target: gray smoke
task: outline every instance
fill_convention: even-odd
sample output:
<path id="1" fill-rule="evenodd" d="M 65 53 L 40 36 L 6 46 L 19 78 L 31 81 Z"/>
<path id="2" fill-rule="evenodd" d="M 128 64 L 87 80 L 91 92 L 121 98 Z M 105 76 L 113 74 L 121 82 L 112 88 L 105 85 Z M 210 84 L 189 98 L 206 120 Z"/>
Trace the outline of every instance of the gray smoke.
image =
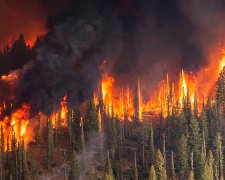
<path id="1" fill-rule="evenodd" d="M 19 85 L 16 90 L 18 101 L 15 105 L 19 105 L 24 102 L 30 102 L 34 111 L 43 111 L 48 113 L 58 108 L 57 105 L 66 93 L 68 96 L 68 100 L 70 105 L 78 104 L 91 96 L 93 91 L 96 87 L 100 75 L 98 68 L 102 61 L 108 59 L 109 70 L 120 84 L 134 86 L 138 75 L 142 85 L 143 95 L 148 98 L 150 93 L 155 88 L 159 81 L 164 78 L 167 72 L 170 74 L 171 80 L 176 81 L 180 69 L 183 68 L 188 71 L 197 71 L 203 66 L 207 64 L 208 49 L 219 42 L 224 41 L 225 27 L 223 24 L 225 3 L 221 0 L 210 1 L 208 0 L 204 1 L 192 0 L 190 2 L 174 0 L 166 2 L 162 0 L 156 1 L 141 1 L 137 4 L 124 1 L 124 5 L 127 11 L 122 8 L 112 0 L 108 2 L 99 0 L 89 2 L 81 1 L 70 14 L 73 16 L 65 18 L 67 15 L 63 14 L 63 20 L 53 20 L 52 29 L 43 42 L 37 49 L 37 59 L 31 61 L 32 64 L 19 81 Z"/>
<path id="2" fill-rule="evenodd" d="M 78 158 L 80 166 L 80 180 L 81 180 L 87 175 L 91 168 L 95 168 L 101 164 L 102 162 L 100 161 L 104 161 L 105 156 L 106 152 L 104 145 L 105 144 L 105 140 L 103 136 L 101 137 L 100 138 L 99 134 L 93 134 L 89 136 L 89 137 L 85 147 L 85 153 L 82 152 L 82 149 L 78 154 Z"/>
<path id="3" fill-rule="evenodd" d="M 52 113 L 53 110 L 57 110 L 61 100 L 66 93 L 68 96 L 68 102 L 71 107 L 86 100 L 92 96 L 93 92 L 96 88 L 100 75 L 98 68 L 102 61 L 108 58 L 112 58 L 116 57 L 122 45 L 121 36 L 121 31 L 118 23 L 114 24 L 113 19 L 110 19 L 110 23 L 107 19 L 95 17 L 90 20 L 82 19 L 69 18 L 63 23 L 54 27 L 50 33 L 46 37 L 43 44 L 40 45 L 37 49 L 37 58 L 30 62 L 29 66 L 20 78 L 15 91 L 17 99 L 16 107 L 24 103 L 30 103 L 33 111 L 36 112 L 41 111 L 45 113 Z"/>

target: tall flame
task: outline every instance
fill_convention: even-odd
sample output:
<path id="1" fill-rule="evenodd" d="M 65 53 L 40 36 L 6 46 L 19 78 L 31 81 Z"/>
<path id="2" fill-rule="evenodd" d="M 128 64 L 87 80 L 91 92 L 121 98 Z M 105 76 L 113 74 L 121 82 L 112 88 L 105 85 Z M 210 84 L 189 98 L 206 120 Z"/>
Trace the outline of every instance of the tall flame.
<path id="1" fill-rule="evenodd" d="M 201 70 L 194 75 L 192 72 L 187 73 L 182 69 L 178 78 L 178 83 L 170 82 L 168 73 L 165 79 L 160 82 L 156 91 L 156 93 L 149 97 L 149 100 L 145 101 L 142 100 L 140 81 L 138 78 L 137 93 L 138 93 L 139 109 L 139 118 L 141 119 L 143 115 L 146 115 L 146 112 L 151 112 L 154 114 L 161 114 L 165 117 L 172 113 L 172 107 L 177 105 L 178 101 L 180 109 L 182 109 L 184 102 L 190 102 L 190 106 L 193 111 L 195 99 L 199 99 L 196 102 L 204 101 L 205 95 L 208 96 L 210 95 L 209 86 L 212 86 L 215 82 L 217 78 L 219 73 L 215 74 L 214 81 L 210 80 L 207 84 L 207 80 L 204 79 L 203 76 L 208 76 L 207 71 L 215 72 L 220 71 L 225 67 L 225 57 L 224 52 L 222 58 L 217 62 L 219 62 L 217 67 L 214 66 L 201 69 Z M 129 114 L 130 120 L 134 113 L 134 93 L 129 88 L 125 87 L 117 87 L 114 85 L 115 79 L 104 73 L 102 81 L 102 88 L 103 102 L 107 113 L 108 111 L 111 116 L 112 112 L 112 105 L 113 107 L 114 113 L 118 115 L 122 119 L 125 113 Z M 197 106 L 198 110 L 201 110 L 202 103 L 198 103 Z M 205 89 L 201 87 L 202 83 L 206 86 Z"/>
<path id="2" fill-rule="evenodd" d="M 215 83 L 219 73 L 225 66 L 225 55 L 223 52 L 221 59 L 217 62 L 216 66 L 211 66 L 202 69 L 194 75 L 192 72 L 186 72 L 182 69 L 176 82 L 171 82 L 168 73 L 163 80 L 159 82 L 156 93 L 151 92 L 151 95 L 148 100 L 144 100 L 141 93 L 142 91 L 139 78 L 137 82 L 137 92 L 133 91 L 130 87 L 124 86 L 116 86 L 114 77 L 107 74 L 103 74 L 101 84 L 103 109 L 107 115 L 117 115 L 119 119 L 123 120 L 126 116 L 131 122 L 136 112 L 134 105 L 136 94 L 138 97 L 138 102 L 139 106 L 138 113 L 140 121 L 145 116 L 150 116 L 150 114 L 160 114 L 164 117 L 172 114 L 172 109 L 178 102 L 180 109 L 183 107 L 184 101 L 189 101 L 193 111 L 194 104 L 196 99 L 200 102 L 202 101 L 210 95 L 209 86 Z M 0 123 L 4 134 L 5 142 L 9 139 L 10 140 L 14 135 L 18 143 L 19 142 L 24 141 L 26 147 L 32 139 L 30 135 L 30 104 L 23 104 L 22 107 L 13 112 L 10 116 L 5 116 Z M 65 127 L 67 126 L 68 111 L 67 100 L 68 96 L 66 94 L 62 99 L 60 105 L 62 106 L 58 112 L 54 112 L 51 116 L 54 128 L 55 128 L 60 119 L 60 126 Z M 18 78 L 17 74 L 9 74 L 9 75 L 1 77 L 1 81 L 9 83 L 12 92 L 12 97 L 14 96 L 13 91 Z M 9 103 L 3 99 L 0 108 L 0 115 L 6 109 L 13 105 L 13 98 L 11 98 Z M 102 131 L 102 119 L 100 107 L 98 110 L 99 130 Z M 98 93 L 94 92 L 94 100 L 96 107 L 99 103 Z M 208 84 L 205 82 L 203 76 L 209 77 L 208 74 L 213 77 Z M 202 103 L 197 104 L 200 111 Z M 208 72 L 214 72 L 212 75 Z"/>
<path id="3" fill-rule="evenodd" d="M 62 121 L 62 125 L 65 126 L 67 122 L 66 120 L 68 119 L 66 119 L 67 117 L 68 110 L 67 105 L 67 95 L 65 95 L 62 100 L 61 103 L 61 109 L 60 114 Z"/>

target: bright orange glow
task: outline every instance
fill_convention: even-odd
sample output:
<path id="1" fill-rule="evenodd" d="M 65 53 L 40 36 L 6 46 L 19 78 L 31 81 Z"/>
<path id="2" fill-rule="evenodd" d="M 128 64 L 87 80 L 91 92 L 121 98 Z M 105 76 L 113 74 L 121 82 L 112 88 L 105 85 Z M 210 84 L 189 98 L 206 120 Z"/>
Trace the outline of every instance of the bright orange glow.
<path id="1" fill-rule="evenodd" d="M 68 112 L 67 101 L 67 95 L 65 95 L 62 99 L 61 104 L 60 102 L 61 108 L 58 112 L 56 112 L 51 115 L 52 125 L 53 123 L 53 128 L 60 128 L 57 126 L 66 127 L 67 125 L 67 116 Z"/>
<path id="2" fill-rule="evenodd" d="M 179 104 L 179 109 L 181 110 L 183 106 L 184 102 L 190 102 L 190 106 L 193 111 L 193 107 L 194 109 L 195 97 L 198 103 L 197 106 L 199 112 L 201 111 L 204 98 L 208 98 L 208 96 L 214 96 L 215 90 L 211 90 L 215 84 L 220 71 L 225 67 L 225 54 L 223 50 L 221 59 L 217 63 L 209 64 L 208 66 L 201 69 L 194 74 L 191 72 L 186 72 L 182 69 L 176 83 L 169 81 L 169 75 L 167 74 L 165 79 L 159 82 L 156 93 L 151 92 L 149 99 L 144 101 L 142 98 L 140 81 L 134 82 L 138 84 L 137 89 L 139 105 L 139 119 L 142 120 L 143 116 L 145 116 L 147 112 L 151 112 L 153 114 L 161 114 L 165 117 L 172 114 L 172 109 Z M 106 113 L 112 114 L 112 106 L 113 108 L 113 113 L 117 115 L 119 118 L 123 119 L 125 111 L 128 114 L 130 121 L 134 115 L 134 97 L 135 95 L 129 87 L 115 87 L 115 79 L 107 74 L 104 74 L 102 80 L 102 89 L 103 101 Z"/>
<path id="3" fill-rule="evenodd" d="M 142 120 L 143 118 L 161 114 L 164 117 L 171 115 L 174 107 L 179 107 L 178 111 L 181 111 L 184 103 L 188 101 L 191 108 L 193 110 L 196 97 L 198 103 L 197 106 L 200 113 L 201 110 L 202 102 L 210 96 L 215 96 L 215 83 L 221 70 L 225 67 L 225 54 L 222 52 L 222 56 L 215 62 L 205 67 L 194 73 L 181 70 L 179 76 L 177 76 L 174 82 L 171 81 L 171 77 L 168 73 L 165 78 L 157 84 L 155 92 L 150 92 L 149 98 L 144 99 L 142 95 L 142 89 L 144 82 L 140 79 L 134 80 L 133 83 L 137 85 L 135 90 L 124 85 L 116 86 L 116 79 L 108 74 L 103 74 L 101 84 L 101 92 L 94 92 L 94 102 L 96 106 L 99 104 L 99 99 L 98 95 L 102 93 L 102 99 L 104 107 L 103 109 L 98 108 L 99 131 L 102 132 L 102 114 L 103 112 L 110 116 L 117 116 L 121 120 L 125 119 L 125 114 L 127 115 L 129 120 L 132 121 L 135 113 L 135 97 L 138 97 L 139 111 L 139 119 Z M 17 109 L 9 115 L 2 118 L 0 125 L 3 129 L 5 144 L 5 148 L 6 146 L 7 139 L 11 140 L 13 134 L 18 142 L 24 141 L 26 147 L 32 139 L 31 134 L 30 108 L 30 104 L 23 104 L 22 107 Z M 50 118 L 51 118 L 53 124 L 53 128 L 58 128 L 58 125 L 65 128 L 67 125 L 68 111 L 67 101 L 69 96 L 65 95 L 60 102 L 60 109 L 52 114 Z M 1 81 L 7 82 L 12 88 L 12 98 L 13 96 L 13 88 L 18 79 L 18 75 L 13 73 L 6 76 L 1 76 Z M 13 102 L 10 98 L 10 103 L 3 99 L 0 108 L 0 114 L 2 115 L 4 110 L 13 106 Z M 81 125 L 83 122 L 82 117 L 81 119 Z M 41 112 L 38 115 L 43 116 Z M 46 120 L 48 118 L 44 115 Z"/>
<path id="4" fill-rule="evenodd" d="M 67 115 L 68 111 L 67 104 L 67 95 L 65 95 L 62 100 L 61 103 L 61 112 L 60 113 L 62 122 L 62 126 L 66 126 L 67 122 Z"/>
<path id="5" fill-rule="evenodd" d="M 187 83 L 185 77 L 183 69 L 180 74 L 179 83 L 179 102 L 181 105 L 187 96 Z"/>
<path id="6" fill-rule="evenodd" d="M 143 106 L 142 101 L 141 88 L 140 81 L 138 77 L 137 91 L 138 99 L 139 108 L 138 113 L 138 117 L 140 121 L 142 118 L 142 112 L 143 108 L 142 110 Z"/>
<path id="7" fill-rule="evenodd" d="M 27 130 L 28 124 L 29 126 L 30 107 L 28 104 L 23 104 L 21 108 L 12 113 L 11 117 L 6 116 L 3 121 L 1 121 L 0 125 L 2 126 L 4 135 L 4 140 L 5 144 L 4 145 L 6 151 L 6 145 L 8 139 L 9 141 L 9 145 L 11 149 L 11 140 L 13 137 L 13 135 L 16 139 L 17 143 L 24 142 L 25 147 L 27 147 L 28 144 L 31 140 L 32 139 Z"/>
<path id="8" fill-rule="evenodd" d="M 102 94 L 105 112 L 110 114 L 111 115 L 113 114 L 118 116 L 118 117 L 122 119 L 124 118 L 124 115 L 125 111 L 128 115 L 129 119 L 131 119 L 131 117 L 134 113 L 133 100 L 133 95 L 132 91 L 128 88 L 118 88 L 114 87 L 114 78 L 113 78 L 106 74 L 104 74 L 102 78 Z"/>
<path id="9" fill-rule="evenodd" d="M 223 55 L 221 60 L 219 64 L 219 71 L 222 71 L 225 66 L 225 51 L 223 49 L 222 54 Z"/>
<path id="10" fill-rule="evenodd" d="M 112 112 L 113 98 L 113 90 L 114 78 L 111 77 L 106 74 L 103 76 L 102 83 L 102 95 L 105 107 L 106 112 L 108 112 L 111 116 Z"/>

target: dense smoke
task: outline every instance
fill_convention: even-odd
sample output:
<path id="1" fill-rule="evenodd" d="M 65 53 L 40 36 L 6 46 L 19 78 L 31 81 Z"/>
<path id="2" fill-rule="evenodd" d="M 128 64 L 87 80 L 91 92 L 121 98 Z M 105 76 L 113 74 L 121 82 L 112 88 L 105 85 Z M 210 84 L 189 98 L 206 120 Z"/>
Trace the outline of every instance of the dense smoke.
<path id="1" fill-rule="evenodd" d="M 56 105 L 60 105 L 60 101 L 65 94 L 68 95 L 68 101 L 69 105 L 74 105 L 82 102 L 91 97 L 98 84 L 99 76 L 98 68 L 104 59 L 116 57 L 122 43 L 120 40 L 121 36 L 120 29 L 112 20 L 109 22 L 107 18 L 99 17 L 95 16 L 94 18 L 88 19 L 84 17 L 76 18 L 67 18 L 65 22 L 55 26 L 52 30 L 46 37 L 44 42 L 37 50 L 37 58 L 33 60 L 27 65 L 24 66 L 27 68 L 23 76 L 19 80 L 18 85 L 15 91 L 18 101 L 16 105 L 23 103 L 30 103 L 33 111 L 36 112 L 41 111 L 48 114 L 55 110 L 59 110 Z"/>
<path id="2" fill-rule="evenodd" d="M 97 87 L 100 74 L 98 68 L 102 61 L 107 59 L 106 67 L 109 72 L 117 79 L 117 83 L 122 84 L 135 85 L 138 75 L 142 84 L 143 95 L 149 96 L 151 91 L 161 79 L 165 78 L 166 73 L 172 73 L 176 77 L 181 68 L 190 71 L 197 71 L 203 66 L 207 65 L 207 53 L 210 48 L 214 47 L 223 42 L 224 29 L 223 20 L 225 16 L 223 10 L 225 5 L 221 0 L 217 0 L 212 2 L 206 1 L 202 2 L 194 0 L 187 4 L 185 1 L 166 1 L 161 0 L 157 1 L 117 0 L 104 1 L 98 0 L 88 2 L 81 0 L 74 1 L 66 0 L 61 11 L 57 9 L 57 13 L 51 9 L 50 3 L 43 7 L 44 1 L 40 1 L 42 6 L 46 11 L 50 31 L 44 39 L 43 43 L 39 44 L 36 50 L 37 57 L 24 66 L 30 70 L 23 71 L 23 75 L 16 90 L 18 100 L 17 105 L 26 102 L 31 103 L 32 108 L 35 112 L 40 110 L 49 113 L 56 109 L 55 105 L 59 103 L 63 96 L 67 93 L 70 106 L 79 103 L 92 96 L 93 90 Z"/>
<path id="3" fill-rule="evenodd" d="M 221 48 L 224 48 L 224 41 L 225 27 L 223 20 L 225 17 L 224 9 L 225 5 L 224 1 L 220 0 L 212 1 L 202 1 L 194 0 L 189 2 L 176 0 L 166 1 L 160 0 L 158 1 L 142 1 L 133 5 L 136 9 L 135 13 L 129 16 L 131 18 L 121 18 L 122 21 L 127 29 L 126 34 L 125 45 L 120 57 L 115 61 L 115 65 L 113 71 L 118 79 L 122 79 L 124 76 L 125 81 L 134 82 L 134 77 L 139 76 L 142 83 L 143 94 L 144 94 L 148 97 L 159 81 L 165 79 L 166 73 L 170 73 L 170 78 L 174 81 L 178 80 L 178 75 L 181 68 L 187 71 L 195 72 L 209 63 L 209 57 L 213 50 L 214 56 L 221 52 Z"/>

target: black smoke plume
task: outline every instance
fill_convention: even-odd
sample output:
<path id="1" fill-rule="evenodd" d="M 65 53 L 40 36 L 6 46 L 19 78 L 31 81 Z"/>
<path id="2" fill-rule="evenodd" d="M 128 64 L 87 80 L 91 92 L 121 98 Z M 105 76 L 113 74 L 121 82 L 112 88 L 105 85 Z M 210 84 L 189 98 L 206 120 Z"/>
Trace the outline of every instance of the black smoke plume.
<path id="1" fill-rule="evenodd" d="M 58 109 L 60 102 L 64 95 L 68 95 L 68 102 L 69 106 L 73 106 L 82 102 L 91 97 L 98 84 L 99 79 L 102 75 L 99 71 L 99 67 L 103 60 L 107 59 L 116 58 L 122 44 L 121 37 L 122 39 L 121 28 L 115 18 L 107 16 L 100 16 L 94 13 L 92 17 L 81 16 L 77 18 L 73 17 L 67 17 L 65 21 L 54 26 L 49 34 L 45 38 L 43 43 L 36 48 L 37 57 L 24 66 L 23 69 L 19 70 L 19 79 L 15 91 L 17 100 L 13 108 L 18 108 L 23 103 L 29 103 L 34 113 L 41 111 L 45 113 L 49 114 Z"/>
<path id="2" fill-rule="evenodd" d="M 48 18 L 48 24 L 50 31 L 41 44 L 37 45 L 36 50 L 37 57 L 24 66 L 27 71 L 21 71 L 23 75 L 19 79 L 18 85 L 16 89 L 16 94 L 17 100 L 16 107 L 22 103 L 26 102 L 31 103 L 32 108 L 35 112 L 42 111 L 49 113 L 56 109 L 55 105 L 59 103 L 63 96 L 67 93 L 70 106 L 81 102 L 92 96 L 92 92 L 96 88 L 100 75 L 98 68 L 102 61 L 107 59 L 107 63 L 108 71 L 122 84 L 134 85 L 138 75 L 142 85 L 143 94 L 149 96 L 149 92 L 154 88 L 158 81 L 165 77 L 167 72 L 177 77 L 181 68 L 190 71 L 197 71 L 203 66 L 207 65 L 207 52 L 210 47 L 225 39 L 221 37 L 225 34 L 223 22 L 225 15 L 223 11 L 225 5 L 222 0 L 210 1 L 206 1 L 202 2 L 193 0 L 188 3 L 176 0 L 166 1 L 145 0 L 141 1 L 135 0 L 111 0 L 107 1 L 99 0 L 88 1 L 82 0 L 67 0 L 64 5 L 61 11 L 59 10 Z M 51 9 L 49 5 L 47 9 Z"/>

